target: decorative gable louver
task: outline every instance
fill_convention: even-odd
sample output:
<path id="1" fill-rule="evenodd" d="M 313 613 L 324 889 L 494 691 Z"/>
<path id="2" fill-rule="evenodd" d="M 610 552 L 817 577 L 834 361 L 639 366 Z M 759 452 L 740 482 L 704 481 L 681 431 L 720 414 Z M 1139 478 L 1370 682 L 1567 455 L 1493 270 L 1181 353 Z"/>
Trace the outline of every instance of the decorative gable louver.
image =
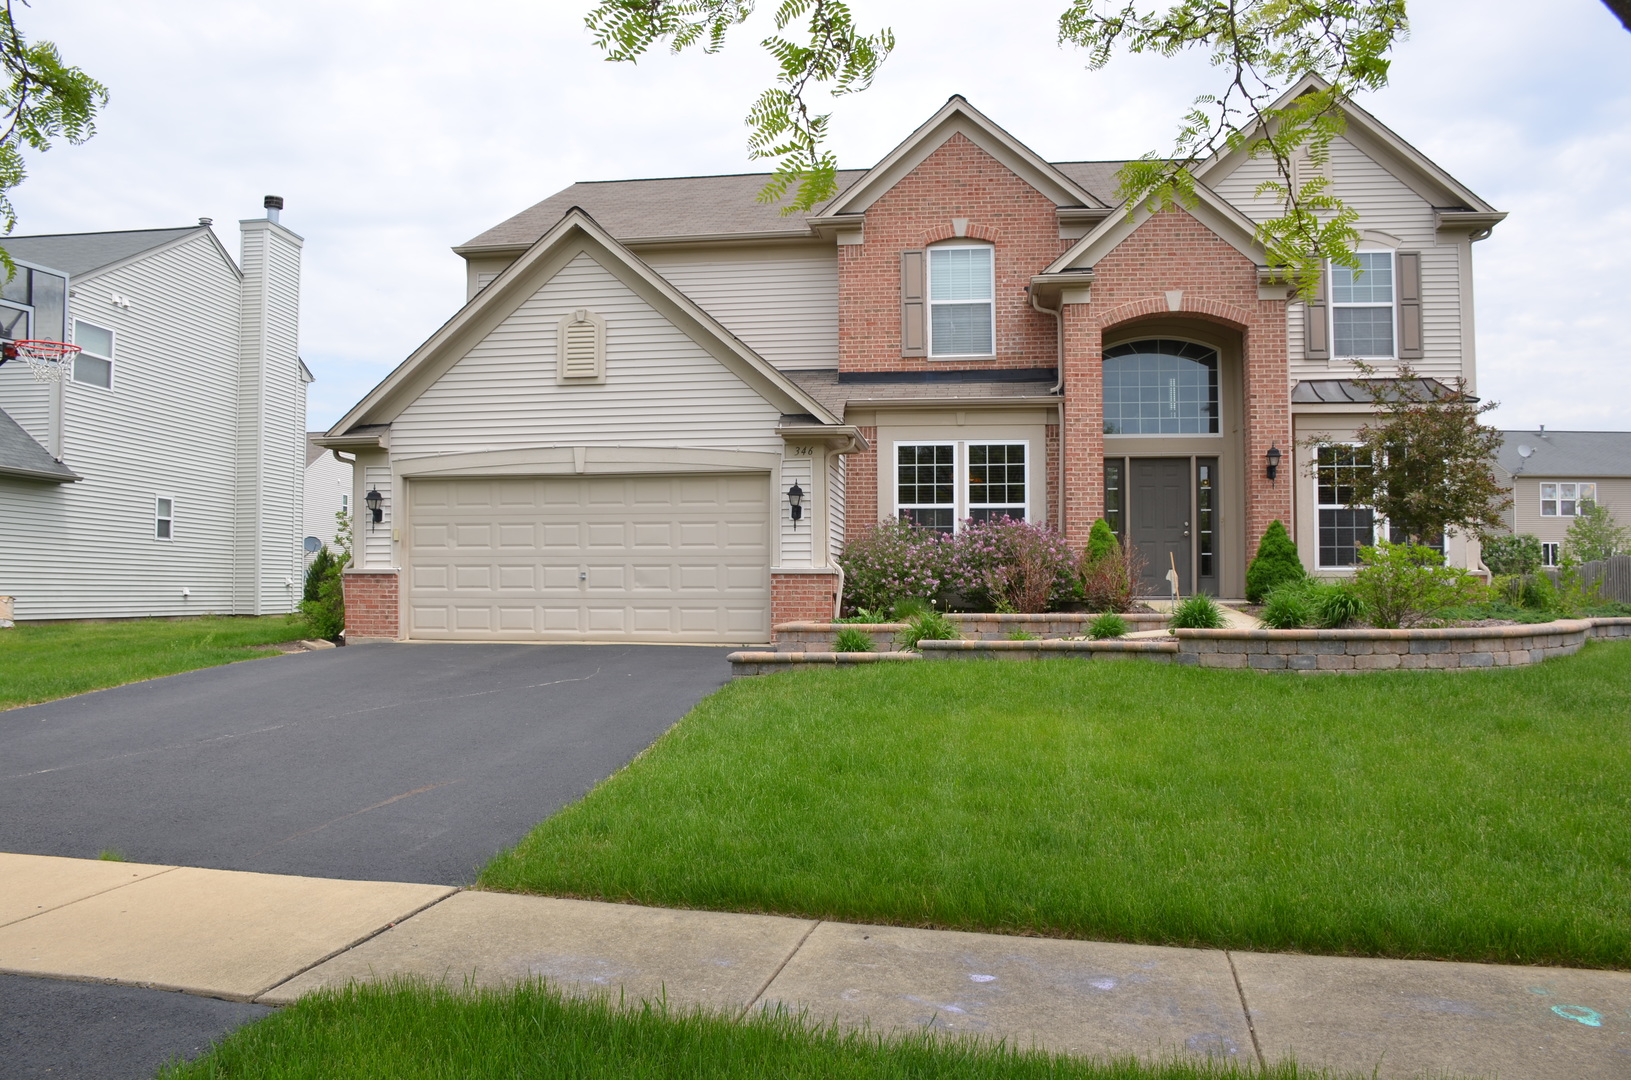
<path id="1" fill-rule="evenodd" d="M 557 381 L 561 383 L 600 383 L 605 381 L 605 321 L 598 314 L 584 309 L 578 309 L 561 319 L 558 343 Z"/>

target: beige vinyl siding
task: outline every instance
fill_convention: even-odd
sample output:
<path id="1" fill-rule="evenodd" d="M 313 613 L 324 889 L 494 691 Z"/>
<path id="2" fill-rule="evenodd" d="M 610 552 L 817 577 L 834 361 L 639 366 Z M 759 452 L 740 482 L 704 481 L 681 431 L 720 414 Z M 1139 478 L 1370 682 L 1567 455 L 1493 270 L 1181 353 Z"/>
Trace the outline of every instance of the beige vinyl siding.
<path id="1" fill-rule="evenodd" d="M 642 251 L 640 257 L 749 346 L 774 365 L 782 369 L 835 368 L 838 363 L 838 282 L 836 248 L 829 245 L 781 245 L 740 248 L 652 249 Z"/>
<path id="2" fill-rule="evenodd" d="M 836 566 L 843 547 L 846 523 L 846 505 L 847 455 L 834 455 L 829 458 L 827 491 L 827 565 Z"/>
<path id="3" fill-rule="evenodd" d="M 1331 155 L 1331 191 L 1360 213 L 1355 228 L 1384 233 L 1398 239 L 1400 249 L 1421 251 L 1423 331 L 1423 358 L 1411 363 L 1421 373 L 1443 379 L 1472 378 L 1471 363 L 1463 364 L 1464 333 L 1462 323 L 1462 245 L 1438 242 L 1434 210 L 1430 202 L 1352 142 L 1342 137 L 1334 142 Z M 1274 166 L 1268 159 L 1247 160 L 1215 185 L 1216 192 L 1256 221 L 1269 220 L 1281 212 L 1280 203 L 1254 195 L 1257 184 L 1274 176 Z M 1302 354 L 1304 305 L 1293 301 L 1287 316 L 1292 378 L 1344 378 L 1352 374 L 1351 365 L 1341 359 L 1305 361 Z"/>
<path id="4" fill-rule="evenodd" d="M 782 444 L 774 430 L 780 412 L 587 254 L 580 254 L 458 361 L 393 421 L 391 454 L 397 459 L 433 454 L 558 445 L 610 445 L 748 450 L 781 454 Z M 577 308 L 591 309 L 606 320 L 606 379 L 603 385 L 557 385 L 554 374 L 559 319 Z"/>
<path id="5" fill-rule="evenodd" d="M 781 525 L 779 566 L 788 567 L 809 567 L 815 565 L 814 535 L 820 519 L 817 515 L 818 495 L 815 482 L 813 456 L 795 456 L 789 446 L 789 452 L 782 461 L 780 483 L 780 491 L 776 493 Z M 786 495 L 796 482 L 804 493 L 801 519 L 795 523 L 792 519 Z"/>
<path id="6" fill-rule="evenodd" d="M 487 256 L 467 259 L 466 265 L 467 287 L 467 301 L 472 299 L 514 261 L 514 256 Z"/>
<path id="7" fill-rule="evenodd" d="M 1564 542 L 1569 526 L 1576 518 L 1557 516 L 1543 517 L 1540 512 L 1539 485 L 1544 482 L 1593 482 L 1597 484 L 1598 502 L 1610 512 L 1621 526 L 1631 527 L 1631 478 L 1598 478 L 1580 475 L 1545 477 L 1521 475 L 1514 479 L 1514 505 L 1509 513 L 1515 521 L 1515 534 L 1532 534 L 1544 542 Z"/>
<path id="8" fill-rule="evenodd" d="M 362 509 L 359 514 L 355 534 L 363 555 L 361 565 L 365 567 L 391 567 L 397 565 L 392 537 L 394 527 L 391 471 L 389 465 L 369 465 L 363 467 L 362 490 L 364 494 L 372 490 L 378 490 L 382 497 L 382 520 L 375 525 L 364 501 L 359 500 Z"/>
<path id="9" fill-rule="evenodd" d="M 113 389 L 66 383 L 64 457 L 84 480 L 63 485 L 0 481 L 0 521 L 4 521 L 8 556 L 0 561 L 0 593 L 16 595 L 18 618 L 36 619 L 225 613 L 233 611 L 234 510 L 246 496 L 235 479 L 239 280 L 207 237 L 201 236 L 95 278 L 74 284 L 68 316 L 114 330 L 117 339 Z M 175 500 L 174 539 L 163 542 L 154 538 L 154 497 Z M 114 291 L 132 300 L 128 310 L 109 303 Z"/>
<path id="10" fill-rule="evenodd" d="M 49 383 L 36 380 L 25 362 L 19 359 L 10 361 L 0 367 L 0 407 L 45 449 L 50 450 L 51 387 Z"/>
<path id="11" fill-rule="evenodd" d="M 342 508 L 341 495 L 351 495 L 353 484 L 353 468 L 351 464 L 337 460 L 331 452 L 326 451 L 305 469 L 302 517 L 303 521 L 302 540 L 307 536 L 315 536 L 332 549 L 334 545 L 337 526 L 336 513 Z M 354 537 L 358 516 L 354 509 L 351 515 Z"/>

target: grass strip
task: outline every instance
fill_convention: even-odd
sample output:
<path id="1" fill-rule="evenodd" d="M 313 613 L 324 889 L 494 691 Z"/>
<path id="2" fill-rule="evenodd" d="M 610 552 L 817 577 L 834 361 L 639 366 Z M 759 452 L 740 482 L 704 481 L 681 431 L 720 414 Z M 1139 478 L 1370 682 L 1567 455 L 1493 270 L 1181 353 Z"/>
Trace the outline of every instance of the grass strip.
<path id="1" fill-rule="evenodd" d="M 308 633 L 304 619 L 278 615 L 257 617 L 204 617 L 184 619 L 143 619 L 20 625 L 0 632 L 0 710 L 236 661 L 275 654 L 276 650 L 252 648 L 299 639 Z"/>
<path id="2" fill-rule="evenodd" d="M 345 1080 L 355 1078 L 402 1080 L 574 1078 L 753 1080 L 773 1078 L 840 1080 L 1211 1080 L 1249 1075 L 1232 1066 L 1199 1059 L 1143 1063 L 1132 1060 L 1096 1061 L 920 1032 L 891 1036 L 810 1024 L 781 1010 L 756 1013 L 739 1022 L 722 1015 L 564 996 L 536 982 L 502 990 L 468 988 L 462 992 L 399 981 L 319 991 L 277 1014 L 231 1033 L 199 1060 L 163 1069 L 159 1080 Z M 1329 1075 L 1287 1064 L 1248 1073 L 1266 1080 L 1311 1080 Z"/>
<path id="3" fill-rule="evenodd" d="M 490 862 L 479 879 L 486 888 L 680 907 L 767 912 L 851 921 L 1238 949 L 1620 968 L 1631 963 L 1631 642 L 1604 642 L 1539 666 L 1478 672 L 1400 672 L 1314 677 L 1122 662 L 930 663 L 800 671 L 733 683 L 701 703 L 638 759 Z"/>

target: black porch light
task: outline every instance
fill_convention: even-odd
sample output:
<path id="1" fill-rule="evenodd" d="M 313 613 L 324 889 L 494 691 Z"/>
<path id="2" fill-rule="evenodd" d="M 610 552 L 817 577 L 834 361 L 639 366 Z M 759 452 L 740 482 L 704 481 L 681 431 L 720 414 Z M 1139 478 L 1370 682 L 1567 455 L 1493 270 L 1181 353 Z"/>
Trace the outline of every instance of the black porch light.
<path id="1" fill-rule="evenodd" d="M 376 524 L 382 522 L 383 512 L 383 497 L 377 489 L 371 489 L 365 496 L 365 502 L 371 518 L 371 524 Z"/>
<path id="2" fill-rule="evenodd" d="M 1272 445 L 1266 455 L 1267 466 L 1266 471 L 1267 478 L 1272 481 L 1276 480 L 1281 459 L 1283 455 L 1276 445 Z"/>
<path id="3" fill-rule="evenodd" d="M 788 503 L 790 508 L 790 518 L 796 523 L 802 518 L 802 503 L 805 493 L 796 481 L 787 492 Z"/>

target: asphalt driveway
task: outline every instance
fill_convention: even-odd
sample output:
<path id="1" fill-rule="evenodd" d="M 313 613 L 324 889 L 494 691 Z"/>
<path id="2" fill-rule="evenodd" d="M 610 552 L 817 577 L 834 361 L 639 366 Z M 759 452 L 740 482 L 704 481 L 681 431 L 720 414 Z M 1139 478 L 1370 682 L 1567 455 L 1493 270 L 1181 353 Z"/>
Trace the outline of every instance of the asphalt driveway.
<path id="1" fill-rule="evenodd" d="M 723 648 L 644 646 L 380 644 L 251 660 L 0 713 L 0 851 L 90 858 L 109 848 L 134 861 L 345 878 L 465 884 L 491 855 L 626 763 L 729 676 Z"/>

